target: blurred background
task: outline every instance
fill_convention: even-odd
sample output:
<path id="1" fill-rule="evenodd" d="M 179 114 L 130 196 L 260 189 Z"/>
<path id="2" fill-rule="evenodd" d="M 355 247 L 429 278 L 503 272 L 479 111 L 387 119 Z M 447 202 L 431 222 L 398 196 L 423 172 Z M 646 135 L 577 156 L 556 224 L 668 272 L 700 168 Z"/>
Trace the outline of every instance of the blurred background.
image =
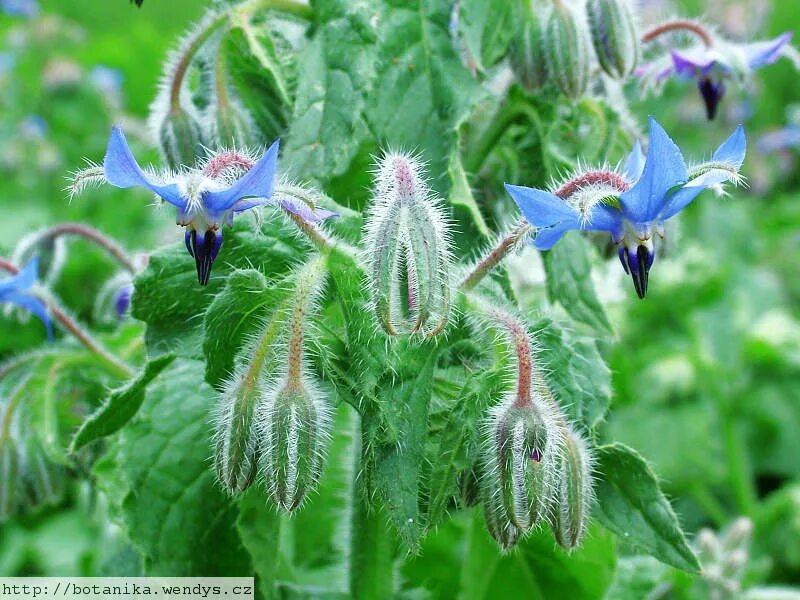
<path id="1" fill-rule="evenodd" d="M 597 262 L 598 288 L 618 334 L 609 347 L 615 397 L 606 427 L 613 437 L 638 449 L 654 466 L 689 533 L 705 527 L 720 529 L 742 514 L 754 521 L 754 540 L 746 576 L 753 580 L 800 584 L 800 174 L 800 86 L 797 73 L 785 59 L 757 73 L 747 91 L 731 86 L 718 119 L 709 125 L 694 85 L 669 82 L 663 96 L 638 99 L 632 109 L 641 123 L 653 113 L 688 155 L 699 157 L 742 121 L 748 130 L 748 156 L 743 170 L 750 186 L 721 199 L 707 193 L 683 214 L 645 302 L 636 299 L 617 264 Z M 175 238 L 174 226 L 125 193 L 107 187 L 68 201 L 66 177 L 88 159 L 101 161 L 111 123 L 122 122 L 139 148 L 149 147 L 145 122 L 166 53 L 184 29 L 207 5 L 200 0 L 146 0 L 140 10 L 125 0 L 43 0 L 26 17 L 6 8 L 27 3 L 0 0 L 0 255 L 7 257 L 24 234 L 60 221 L 84 221 L 113 236 L 129 248 L 143 250 Z M 96 497 L 79 486 L 69 487 L 49 506 L 0 525 L 0 575 L 94 575 L 103 571 L 98 551 L 105 525 L 87 516 Z M 667 14 L 705 15 L 735 39 L 762 39 L 800 28 L 800 13 L 795 2 L 761 0 L 641 1 L 645 24 Z M 95 319 L 94 299 L 114 267 L 104 255 L 79 241 L 71 241 L 69 261 L 54 284 L 55 291 L 82 321 Z M 13 315 L 0 314 L 0 358 L 35 347 L 44 337 L 39 322 L 21 326 Z M 542 286 L 535 269 L 526 268 L 519 286 Z M 409 577 L 432 563 L 419 560 L 407 566 Z M 538 261 L 535 253 L 526 253 L 516 263 Z"/>

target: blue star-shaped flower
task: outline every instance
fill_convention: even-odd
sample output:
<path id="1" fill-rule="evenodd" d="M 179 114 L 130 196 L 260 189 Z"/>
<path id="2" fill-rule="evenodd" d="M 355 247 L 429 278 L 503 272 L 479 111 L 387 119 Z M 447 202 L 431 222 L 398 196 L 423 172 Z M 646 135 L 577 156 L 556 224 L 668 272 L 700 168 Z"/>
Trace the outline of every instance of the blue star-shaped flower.
<path id="1" fill-rule="evenodd" d="M 274 142 L 261 158 L 243 167 L 241 157 L 237 158 L 236 170 L 243 175 L 232 181 L 224 166 L 220 167 L 213 158 L 202 168 L 180 172 L 166 177 L 145 174 L 132 155 L 123 133 L 118 127 L 113 127 L 103 165 L 104 176 L 108 183 L 121 188 L 142 187 L 154 193 L 164 201 L 176 207 L 178 224 L 186 227 L 185 240 L 187 250 L 195 258 L 199 284 L 206 285 L 209 279 L 212 265 L 218 254 L 222 243 L 221 225 L 232 223 L 234 214 L 267 204 L 278 204 L 272 199 L 279 142 Z M 312 210 L 302 203 L 285 200 L 278 203 L 286 210 L 313 222 L 327 218 L 336 214 L 322 209 Z"/>
<path id="2" fill-rule="evenodd" d="M 52 340 L 52 323 L 45 304 L 40 298 L 32 294 L 30 290 L 36 284 L 38 272 L 38 257 L 35 257 L 22 269 L 15 275 L 0 281 L 0 303 L 11 303 L 26 309 L 41 319 L 47 329 L 48 337 Z"/>
<path id="3" fill-rule="evenodd" d="M 663 223 L 681 211 L 705 189 L 739 177 L 738 173 L 744 159 L 746 143 L 742 125 L 715 151 L 711 161 L 701 164 L 690 172 L 679 149 L 657 122 L 651 117 L 649 146 L 646 158 L 637 142 L 625 165 L 622 174 L 606 171 L 592 171 L 577 177 L 554 192 L 506 184 L 506 188 L 519 207 L 525 219 L 538 230 L 532 245 L 541 250 L 550 249 L 568 230 L 608 231 L 619 248 L 619 257 L 626 272 L 631 274 L 638 297 L 644 298 L 647 290 L 649 271 L 654 260 L 653 235 L 663 236 Z"/>

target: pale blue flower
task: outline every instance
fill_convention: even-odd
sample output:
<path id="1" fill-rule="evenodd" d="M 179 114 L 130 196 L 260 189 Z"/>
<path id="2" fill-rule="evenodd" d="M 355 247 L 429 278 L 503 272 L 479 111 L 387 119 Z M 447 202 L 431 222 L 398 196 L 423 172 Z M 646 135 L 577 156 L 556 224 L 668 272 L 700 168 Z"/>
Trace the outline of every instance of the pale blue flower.
<path id="1" fill-rule="evenodd" d="M 644 298 L 647 288 L 649 271 L 654 258 L 653 235 L 663 236 L 663 224 L 692 202 L 703 189 L 729 181 L 737 181 L 747 146 L 742 125 L 716 150 L 711 160 L 689 169 L 680 150 L 656 121 L 651 117 L 649 146 L 646 158 L 637 142 L 621 173 L 609 171 L 589 171 L 578 176 L 555 193 L 544 190 L 506 184 L 506 188 L 519 207 L 525 219 L 538 230 L 532 244 L 540 250 L 550 249 L 568 230 L 608 231 L 619 246 L 619 257 L 626 272 L 631 274 L 638 296 Z"/>
<path id="2" fill-rule="evenodd" d="M 210 276 L 211 267 L 219 252 L 222 242 L 222 225 L 232 223 L 234 214 L 267 204 L 277 204 L 272 198 L 279 144 L 277 140 L 242 176 L 232 182 L 221 175 L 211 176 L 206 169 L 194 169 L 160 177 L 155 174 L 146 174 L 137 163 L 131 152 L 121 129 L 113 127 L 103 165 L 105 179 L 111 184 L 119 188 L 143 187 L 176 208 L 178 224 L 186 227 L 185 240 L 187 250 L 195 258 L 199 283 L 206 286 Z M 308 220 L 316 221 L 334 215 L 328 211 L 313 211 L 304 206 L 282 203 L 285 209 L 298 214 Z"/>
<path id="3" fill-rule="evenodd" d="M 45 324 L 49 338 L 52 339 L 52 323 L 45 303 L 37 296 L 31 293 L 31 289 L 36 285 L 38 274 L 38 257 L 35 257 L 23 268 L 16 275 L 0 280 L 0 303 L 9 303 L 21 307 L 37 316 Z"/>

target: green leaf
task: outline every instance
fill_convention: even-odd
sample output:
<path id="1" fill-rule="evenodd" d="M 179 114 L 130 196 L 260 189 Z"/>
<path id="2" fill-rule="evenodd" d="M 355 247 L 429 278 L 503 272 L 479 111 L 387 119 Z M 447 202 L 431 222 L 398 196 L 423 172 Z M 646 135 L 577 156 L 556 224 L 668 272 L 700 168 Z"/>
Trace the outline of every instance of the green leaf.
<path id="1" fill-rule="evenodd" d="M 253 269 L 232 272 L 224 288 L 212 301 L 205 315 L 205 337 L 203 347 L 206 363 L 206 381 L 217 389 L 233 370 L 236 356 L 248 337 L 255 333 L 288 295 L 288 287 L 275 284 L 270 285 L 261 273 Z"/>
<path id="2" fill-rule="evenodd" d="M 597 526 L 591 527 L 582 545 L 570 553 L 555 545 L 551 532 L 546 528 L 540 528 L 519 541 L 514 551 L 504 555 L 487 532 L 480 507 L 463 516 L 472 519 L 456 537 L 451 531 L 462 519 L 455 519 L 427 538 L 423 547 L 423 554 L 419 561 L 425 561 L 429 555 L 438 563 L 444 562 L 444 566 L 438 568 L 451 578 L 451 572 L 460 570 L 459 594 L 450 596 L 462 600 L 492 600 L 496 598 L 524 598 L 528 600 L 549 600 L 554 599 L 587 600 L 613 598 L 605 593 L 613 581 L 616 559 L 614 536 Z M 445 555 L 447 549 L 437 547 L 441 544 L 439 538 L 449 546 L 450 557 Z M 466 541 L 466 548 L 461 550 L 462 539 Z M 429 564 L 429 571 L 436 573 L 434 566 Z"/>
<path id="3" fill-rule="evenodd" d="M 504 56 L 512 38 L 517 30 L 519 17 L 517 9 L 518 2 L 511 0 L 495 3 L 482 0 L 462 0 L 461 5 L 461 10 L 459 22 L 459 28 L 465 52 L 478 71 L 483 71 L 492 66 Z"/>
<path id="4" fill-rule="evenodd" d="M 449 201 L 453 208 L 454 216 L 459 225 L 470 228 L 459 237 L 459 241 L 467 240 L 470 247 L 474 248 L 487 240 L 491 237 L 491 233 L 482 215 L 473 195 L 457 147 L 451 155 L 448 167 L 448 172 L 450 179 Z"/>
<path id="5" fill-rule="evenodd" d="M 214 295 L 223 289 L 228 275 L 234 270 L 256 266 L 267 276 L 276 276 L 286 273 L 308 251 L 308 244 L 298 237 L 292 225 L 281 215 L 276 212 L 266 218 L 260 232 L 254 230 L 242 219 L 231 228 L 225 228 L 223 245 L 215 262 L 209 284 L 203 288 L 198 284 L 194 262 L 182 242 L 169 245 L 151 254 L 147 268 L 136 278 L 132 304 L 132 315 L 148 324 L 145 337 L 149 356 L 156 356 L 173 352 L 179 356 L 199 359 L 203 358 L 203 316 Z"/>
<path id="6" fill-rule="evenodd" d="M 114 433 L 120 429 L 132 419 L 140 408 L 145 398 L 145 390 L 148 384 L 174 360 L 175 356 L 170 354 L 149 361 L 140 375 L 123 386 L 111 392 L 104 404 L 88 417 L 75 434 L 70 445 L 70 452 L 74 452 L 91 442 Z"/>
<path id="7" fill-rule="evenodd" d="M 496 401 L 507 383 L 504 372 L 494 371 L 477 371 L 469 376 L 457 396 L 456 404 L 448 412 L 437 447 L 431 458 L 432 468 L 430 477 L 429 514 L 428 524 L 434 528 L 444 517 L 450 500 L 458 494 L 458 476 L 471 468 L 477 457 L 479 446 L 478 428 L 481 418 L 485 415 L 486 409 Z"/>
<path id="8" fill-rule="evenodd" d="M 548 252 L 543 253 L 543 260 L 547 276 L 547 289 L 549 299 L 562 305 L 568 314 L 574 319 L 591 327 L 600 334 L 611 335 L 614 331 L 598 299 L 591 276 L 591 264 L 589 258 L 589 242 L 579 235 L 567 235 Z"/>
<path id="9" fill-rule="evenodd" d="M 424 463 L 428 412 L 431 395 L 435 358 L 430 346 L 417 346 L 417 341 L 397 340 L 393 364 L 387 366 L 379 386 L 379 413 L 371 410 L 363 416 L 363 427 L 374 440 L 371 446 L 375 463 L 375 485 L 384 502 L 387 512 L 401 539 L 410 550 L 416 551 L 420 538 L 425 530 L 424 518 L 420 510 L 422 467 Z"/>
<path id="10" fill-rule="evenodd" d="M 275 579 L 278 557 L 281 520 L 279 515 L 270 507 L 266 505 L 263 491 L 254 485 L 242 496 L 239 502 L 239 514 L 235 524 L 243 545 L 250 555 L 255 570 L 256 584 L 263 598 L 269 600 L 276 597 L 275 588 Z"/>
<path id="11" fill-rule="evenodd" d="M 582 424 L 589 429 L 594 428 L 604 417 L 610 404 L 612 392 L 610 371 L 593 340 L 575 337 L 569 334 L 551 319 L 544 317 L 534 323 L 535 339 L 540 349 L 539 355 L 546 363 L 546 378 L 557 399 L 571 420 Z"/>
<path id="12" fill-rule="evenodd" d="M 294 108 L 283 158 L 291 165 L 293 175 L 305 179 L 315 179 L 324 183 L 330 178 L 346 171 L 369 132 L 362 114 L 365 106 L 364 96 L 373 85 L 375 56 L 375 33 L 369 22 L 374 12 L 367 3 L 346 3 L 327 10 L 337 13 L 322 27 L 318 28 L 313 39 L 297 54 L 298 71 L 304 75 L 299 79 Z"/>
<path id="13" fill-rule="evenodd" d="M 656 477 L 644 459 L 632 449 L 622 444 L 617 443 L 596 448 L 598 478 L 597 483 L 597 500 L 595 514 L 603 525 L 626 542 L 665 563 L 691 573 L 699 573 L 700 566 L 697 558 L 689 546 L 672 507 L 661 491 Z"/>
<path id="14" fill-rule="evenodd" d="M 454 47 L 448 29 L 452 2 L 445 0 L 388 1 L 378 24 L 380 44 L 377 78 L 366 111 L 368 122 L 377 140 L 392 147 L 414 148 L 427 163 L 432 185 L 439 194 L 446 195 L 449 189 L 448 164 L 457 144 L 456 130 L 478 100 L 484 96 L 484 92 L 463 64 Z"/>
<path id="15" fill-rule="evenodd" d="M 145 401 L 135 420 L 124 429 L 119 439 L 117 456 L 127 484 L 127 492 L 122 504 L 122 514 L 130 539 L 145 557 L 145 568 L 148 575 L 199 576 L 247 575 L 252 572 L 249 559 L 235 528 L 237 510 L 216 484 L 209 460 L 212 436 L 209 413 L 216 394 L 203 380 L 203 364 L 198 361 L 177 359 L 169 371 L 161 374 L 148 388 Z"/>

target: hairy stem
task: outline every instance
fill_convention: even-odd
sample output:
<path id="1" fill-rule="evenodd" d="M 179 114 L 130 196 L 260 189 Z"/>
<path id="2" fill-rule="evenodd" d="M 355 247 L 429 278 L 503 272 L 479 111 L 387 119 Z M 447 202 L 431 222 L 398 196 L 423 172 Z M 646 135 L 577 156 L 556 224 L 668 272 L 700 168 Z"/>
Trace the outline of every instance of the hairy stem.
<path id="1" fill-rule="evenodd" d="M 34 244 L 38 244 L 51 239 L 55 239 L 61 236 L 68 235 L 76 235 L 93 243 L 107 252 L 109 256 L 115 259 L 123 268 L 132 273 L 136 273 L 136 266 L 122 246 L 115 241 L 98 230 L 86 225 L 79 223 L 64 223 L 58 224 L 39 233 Z"/>
<path id="2" fill-rule="evenodd" d="M 126 379 L 133 375 L 133 370 L 105 348 L 65 312 L 63 308 L 51 297 L 46 297 L 45 301 L 54 318 L 71 334 L 90 351 L 102 359 L 112 373 L 121 378 Z M 16 274 L 20 271 L 17 266 L 4 258 L 0 258 L 0 268 L 12 274 Z"/>
<path id="3" fill-rule="evenodd" d="M 669 32 L 682 31 L 689 32 L 700 38 L 707 48 L 713 46 L 713 38 L 706 28 L 694 21 L 686 19 L 670 20 L 655 26 L 650 29 L 643 34 L 641 39 L 643 43 L 648 43 Z"/>
<path id="4" fill-rule="evenodd" d="M 320 283 L 326 273 L 325 261 L 322 256 L 317 256 L 304 266 L 298 275 L 297 282 L 292 300 L 292 310 L 290 320 L 287 377 L 287 389 L 302 390 L 302 368 L 303 364 L 305 331 L 308 319 L 314 303 L 314 299 Z"/>
<path id="5" fill-rule="evenodd" d="M 393 597 L 393 558 L 394 542 L 383 507 L 380 502 L 371 502 L 364 479 L 369 469 L 369 459 L 365 451 L 366 443 L 362 438 L 362 450 L 356 453 L 356 477 L 353 483 L 352 516 L 350 560 L 349 570 L 350 580 L 350 595 L 355 600 L 382 600 Z"/>
<path id="6" fill-rule="evenodd" d="M 244 13 L 249 13 L 263 9 L 270 9 L 282 12 L 309 21 L 313 21 L 315 17 L 314 10 L 309 4 L 295 0 L 252 0 L 242 5 L 239 10 Z"/>
<path id="7" fill-rule="evenodd" d="M 513 228 L 509 234 L 501 238 L 497 244 L 478 263 L 460 285 L 461 290 L 468 291 L 472 289 L 496 266 L 512 251 L 516 248 L 521 241 L 528 235 L 532 228 L 527 222 L 523 219 Z"/>
<path id="8" fill-rule="evenodd" d="M 210 21 L 207 26 L 197 33 L 193 39 L 189 40 L 185 49 L 180 56 L 172 72 L 169 85 L 170 111 L 176 113 L 181 110 L 180 101 L 180 96 L 184 79 L 194 57 L 198 51 L 214 32 L 227 22 L 229 17 L 227 13 L 222 13 Z"/>

